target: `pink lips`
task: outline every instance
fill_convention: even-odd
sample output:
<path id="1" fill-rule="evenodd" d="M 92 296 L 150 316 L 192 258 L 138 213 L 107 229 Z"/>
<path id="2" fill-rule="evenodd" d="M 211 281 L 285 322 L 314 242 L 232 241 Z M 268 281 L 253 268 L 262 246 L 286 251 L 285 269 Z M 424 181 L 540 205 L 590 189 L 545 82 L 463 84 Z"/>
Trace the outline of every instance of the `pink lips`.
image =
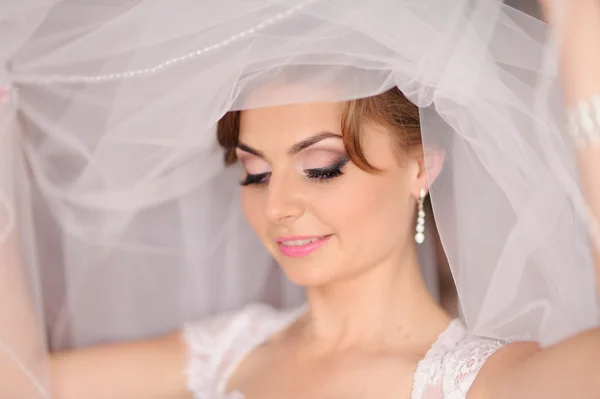
<path id="1" fill-rule="evenodd" d="M 283 237 L 277 240 L 280 251 L 284 256 L 293 257 L 303 257 L 315 251 L 327 243 L 331 235 L 319 237 Z M 300 242 L 307 240 L 311 240 L 311 242 L 304 243 Z M 288 245 L 282 243 L 287 241 Z"/>

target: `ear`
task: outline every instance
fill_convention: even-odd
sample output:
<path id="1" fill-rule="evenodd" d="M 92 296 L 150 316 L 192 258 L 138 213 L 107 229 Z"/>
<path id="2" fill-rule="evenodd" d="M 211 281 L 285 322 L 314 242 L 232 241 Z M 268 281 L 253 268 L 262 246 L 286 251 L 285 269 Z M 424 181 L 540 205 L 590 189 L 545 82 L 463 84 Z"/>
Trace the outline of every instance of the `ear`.
<path id="1" fill-rule="evenodd" d="M 424 189 L 428 192 L 429 188 L 441 173 L 443 167 L 445 156 L 445 152 L 441 150 L 437 150 L 427 149 L 424 155 L 420 155 L 417 160 L 418 168 L 418 172 L 413 181 L 411 187 L 411 192 L 416 199 L 419 199 L 421 190 Z"/>

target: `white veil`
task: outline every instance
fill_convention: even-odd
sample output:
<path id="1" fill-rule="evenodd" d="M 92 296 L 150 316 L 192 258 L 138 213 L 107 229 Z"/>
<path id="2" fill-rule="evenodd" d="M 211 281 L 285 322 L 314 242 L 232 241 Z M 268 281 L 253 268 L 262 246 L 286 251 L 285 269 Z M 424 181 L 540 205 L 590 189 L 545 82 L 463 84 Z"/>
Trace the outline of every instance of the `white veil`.
<path id="1" fill-rule="evenodd" d="M 5 209 L 0 217 L 7 234 L 0 248 L 7 289 L 0 292 L 0 350 L 27 371 L 43 377 L 41 346 L 24 348 L 24 339 L 58 348 L 160 333 L 209 312 L 233 308 L 250 300 L 262 299 L 292 305 L 301 300 L 300 291 L 286 284 L 243 220 L 237 192 L 238 168 L 224 168 L 214 129 L 217 120 L 229 110 L 314 100 L 339 101 L 378 94 L 396 85 L 420 108 L 425 151 L 445 149 L 447 161 L 442 174 L 430 190 L 437 225 L 456 283 L 466 324 L 476 334 L 505 339 L 528 334 L 546 345 L 597 323 L 598 315 L 585 205 L 577 180 L 572 148 L 564 132 L 564 112 L 556 74 L 555 50 L 544 23 L 497 0 L 371 0 L 224 0 L 207 4 L 193 0 L 126 0 L 109 3 L 101 0 L 25 1 L 0 6 L 0 78 L 13 93 L 0 108 L 0 121 L 14 121 L 0 129 L 0 195 Z M 22 266 L 30 291 L 18 290 L 15 259 L 7 259 L 17 233 L 21 241 Z M 284 91 L 255 91 L 274 79 L 298 82 Z M 54 304 L 42 301 L 45 290 L 65 293 Z"/>

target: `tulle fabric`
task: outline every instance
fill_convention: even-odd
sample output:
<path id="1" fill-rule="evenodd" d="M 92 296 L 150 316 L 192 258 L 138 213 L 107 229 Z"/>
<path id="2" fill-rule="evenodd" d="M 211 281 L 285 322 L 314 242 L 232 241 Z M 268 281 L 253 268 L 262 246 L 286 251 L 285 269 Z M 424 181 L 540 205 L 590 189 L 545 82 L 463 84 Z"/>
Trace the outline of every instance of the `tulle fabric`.
<path id="1" fill-rule="evenodd" d="M 236 182 L 241 175 L 238 167 L 225 168 L 215 137 L 215 124 L 226 111 L 306 101 L 340 101 L 378 94 L 396 85 L 420 108 L 426 157 L 445 152 L 444 173 L 431 186 L 431 200 L 438 228 L 455 279 L 467 328 L 474 334 L 507 340 L 526 335 L 547 345 L 597 323 L 598 313 L 587 228 L 590 222 L 578 183 L 572 147 L 564 132 L 564 111 L 556 73 L 554 46 L 544 23 L 497 0 L 396 0 L 220 1 L 207 4 L 193 0 L 134 0 L 115 4 L 92 0 L 24 1 L 0 6 L 0 76 L 11 95 L 0 108 L 1 121 L 7 121 L 0 133 L 2 251 L 14 249 L 19 234 L 21 262 L 3 261 L 0 271 L 18 270 L 23 276 L 10 275 L 3 282 L 21 281 L 29 289 L 1 294 L 0 342 L 3 354 L 19 353 L 15 336 L 36 343 L 40 351 L 16 356 L 38 380 L 29 386 L 43 386 L 43 348 L 61 348 L 159 333 L 214 311 L 230 309 L 259 298 L 293 306 L 302 300 L 300 290 L 287 284 L 243 219 Z M 14 315 L 30 315 L 14 323 Z M 60 294 L 41 299 L 50 290 Z"/>

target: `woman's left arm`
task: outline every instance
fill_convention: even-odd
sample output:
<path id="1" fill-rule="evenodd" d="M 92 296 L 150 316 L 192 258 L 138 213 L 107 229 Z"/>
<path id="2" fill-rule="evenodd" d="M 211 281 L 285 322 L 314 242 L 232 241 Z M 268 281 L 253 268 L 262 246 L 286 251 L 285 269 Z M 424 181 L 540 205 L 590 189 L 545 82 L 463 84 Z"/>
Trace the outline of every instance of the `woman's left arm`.
<path id="1" fill-rule="evenodd" d="M 592 106 L 591 117 L 597 116 L 594 129 L 597 140 L 585 142 L 578 147 L 577 154 L 578 164 L 584 195 L 596 221 L 600 224 L 600 0 L 565 0 L 564 10 L 565 14 L 563 24 L 556 23 L 555 31 L 561 43 L 560 56 L 561 73 L 565 97 L 568 106 L 575 109 L 582 102 Z M 593 245 L 597 286 L 600 291 L 600 240 L 596 237 L 596 245 Z M 548 19 L 552 18 L 551 0 L 539 0 L 545 8 Z M 594 107 L 593 99 L 597 99 L 597 103 Z"/>
<path id="2" fill-rule="evenodd" d="M 576 398 L 581 399 L 600 399 L 600 326 L 588 331 L 578 334 L 552 346 L 542 349 L 535 343 L 517 343 L 508 345 L 490 357 L 478 376 L 468 395 L 469 399 L 529 399 L 533 398 L 556 399 Z M 538 0 L 560 44 L 560 64 L 563 88 L 568 108 L 573 108 L 582 102 L 589 102 L 595 97 L 600 98 L 600 0 Z M 600 140 L 585 142 L 577 148 L 578 166 L 585 198 L 596 220 L 600 222 Z M 600 291 L 600 251 L 594 247 L 597 286 Z M 596 115 L 600 119 L 600 103 Z M 557 13 L 557 5 L 561 6 L 561 12 Z M 595 128 L 600 129 L 600 120 Z M 560 14 L 560 19 L 554 18 Z"/>

